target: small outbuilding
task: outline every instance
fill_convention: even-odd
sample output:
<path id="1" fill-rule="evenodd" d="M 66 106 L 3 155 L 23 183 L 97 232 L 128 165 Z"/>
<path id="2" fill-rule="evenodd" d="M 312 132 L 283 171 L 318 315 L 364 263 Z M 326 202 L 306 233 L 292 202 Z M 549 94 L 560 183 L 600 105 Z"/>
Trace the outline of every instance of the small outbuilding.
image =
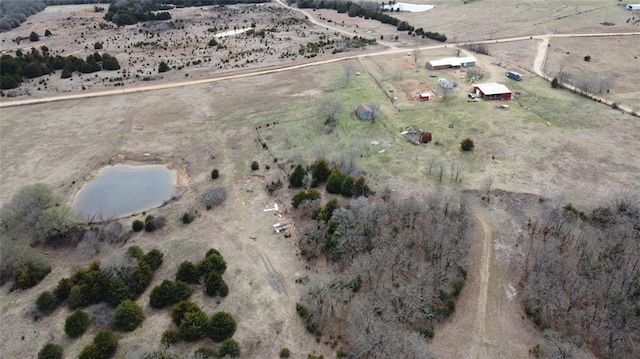
<path id="1" fill-rule="evenodd" d="M 473 92 L 477 97 L 490 100 L 493 99 L 510 100 L 512 97 L 512 92 L 504 84 L 496 83 L 484 83 L 480 84 L 473 84 Z"/>
<path id="2" fill-rule="evenodd" d="M 372 120 L 373 118 L 373 111 L 367 106 L 363 104 L 360 104 L 360 105 L 356 107 L 355 112 L 356 116 L 361 120 Z"/>
<path id="3" fill-rule="evenodd" d="M 442 69 L 454 68 L 475 66 L 477 61 L 474 57 L 451 57 L 443 58 L 435 60 L 428 61 L 426 64 L 426 68 L 433 70 Z"/>
<path id="4" fill-rule="evenodd" d="M 422 101 L 427 101 L 431 99 L 432 95 L 430 92 L 423 92 L 419 94 L 419 99 Z"/>

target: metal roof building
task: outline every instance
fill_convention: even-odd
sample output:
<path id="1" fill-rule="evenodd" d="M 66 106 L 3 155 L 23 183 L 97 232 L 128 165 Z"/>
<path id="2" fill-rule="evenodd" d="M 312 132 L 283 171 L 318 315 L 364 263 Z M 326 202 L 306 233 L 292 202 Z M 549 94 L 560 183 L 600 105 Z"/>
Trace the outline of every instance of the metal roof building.
<path id="1" fill-rule="evenodd" d="M 479 84 L 473 84 L 473 90 L 477 97 L 481 97 L 485 99 L 498 99 L 507 100 L 511 99 L 512 93 L 504 84 L 496 83 L 483 83 Z"/>
<path id="2" fill-rule="evenodd" d="M 426 63 L 426 67 L 433 70 L 436 69 L 443 69 L 457 67 L 468 67 L 476 65 L 476 58 L 468 56 L 470 57 L 453 57 L 443 58 L 436 60 L 431 60 Z"/>

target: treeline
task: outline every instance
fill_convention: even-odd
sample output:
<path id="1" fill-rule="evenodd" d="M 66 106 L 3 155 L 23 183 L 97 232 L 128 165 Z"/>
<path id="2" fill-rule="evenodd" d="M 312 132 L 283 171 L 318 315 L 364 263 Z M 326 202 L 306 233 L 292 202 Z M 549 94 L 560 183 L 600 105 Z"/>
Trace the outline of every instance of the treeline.
<path id="1" fill-rule="evenodd" d="M 30 16 L 39 12 L 46 8 L 46 4 L 41 0 L 22 0 L 20 1 L 0 1 L 0 31 L 7 31 L 19 26 L 23 22 Z"/>
<path id="2" fill-rule="evenodd" d="M 522 281 L 524 285 L 524 308 L 526 313 L 541 329 L 552 328 L 579 345 L 585 342 L 600 358 L 640 358 L 640 198 L 636 195 L 621 195 L 610 204 L 598 207 L 586 213 L 569 204 L 562 207 L 548 209 L 543 217 L 528 224 L 528 233 L 522 239 L 524 262 Z M 557 349 L 540 347 L 545 357 L 553 357 Z"/>
<path id="3" fill-rule="evenodd" d="M 35 47 L 29 53 L 22 53 L 22 51 L 18 50 L 15 57 L 8 55 L 3 55 L 0 59 L 0 89 L 10 89 L 19 87 L 25 78 L 30 79 L 39 77 L 53 72 L 57 70 L 62 70 L 61 78 L 68 78 L 72 76 L 73 72 L 87 73 L 91 73 L 103 70 L 116 70 L 120 69 L 120 65 L 116 57 L 105 53 L 101 55 L 97 52 L 89 55 L 84 59 L 79 58 L 72 55 L 66 56 L 51 56 L 47 47 L 41 46 L 42 54 Z"/>
<path id="4" fill-rule="evenodd" d="M 296 310 L 306 322 L 307 330 L 320 338 L 323 334 L 341 339 L 339 356 L 354 357 L 431 357 L 423 341 L 434 336 L 433 323 L 455 311 L 455 299 L 460 293 L 465 282 L 471 223 L 469 207 L 464 199 L 438 195 L 424 199 L 395 199 L 387 192 L 376 199 L 362 197 L 351 200 L 345 208 L 331 201 L 323 208 L 318 201 L 306 202 L 296 212 L 300 229 L 299 246 L 305 258 L 327 257 L 330 273 L 327 280 L 309 278 L 309 290 Z"/>
<path id="5" fill-rule="evenodd" d="M 144 1 L 115 2 L 110 5 L 104 19 L 113 22 L 119 26 L 130 25 L 141 22 L 171 19 L 171 14 L 164 10 L 169 10 L 175 7 L 185 7 L 238 4 L 248 4 L 269 2 L 271 0 L 148 0 Z"/>
<path id="6" fill-rule="evenodd" d="M 407 22 L 394 17 L 382 11 L 378 4 L 373 2 L 363 2 L 355 3 L 350 1 L 328 0 L 290 0 L 290 3 L 296 3 L 299 8 L 330 9 L 337 11 L 339 13 L 346 13 L 351 17 L 361 17 L 365 19 L 373 19 L 385 24 L 396 26 L 398 31 L 407 31 L 416 35 L 432 39 L 443 42 L 447 39 L 445 35 L 435 32 L 426 32 L 421 28 L 416 29 Z"/>

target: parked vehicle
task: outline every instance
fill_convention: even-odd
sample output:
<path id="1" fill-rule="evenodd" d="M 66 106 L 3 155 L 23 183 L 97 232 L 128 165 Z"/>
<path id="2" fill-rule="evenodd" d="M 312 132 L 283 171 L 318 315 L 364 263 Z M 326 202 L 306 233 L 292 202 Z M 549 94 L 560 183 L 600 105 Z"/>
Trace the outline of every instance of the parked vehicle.
<path id="1" fill-rule="evenodd" d="M 523 76 L 522 75 L 518 73 L 513 71 L 508 71 L 510 72 L 507 72 L 506 76 L 512 79 L 517 81 L 521 81 L 523 78 Z"/>

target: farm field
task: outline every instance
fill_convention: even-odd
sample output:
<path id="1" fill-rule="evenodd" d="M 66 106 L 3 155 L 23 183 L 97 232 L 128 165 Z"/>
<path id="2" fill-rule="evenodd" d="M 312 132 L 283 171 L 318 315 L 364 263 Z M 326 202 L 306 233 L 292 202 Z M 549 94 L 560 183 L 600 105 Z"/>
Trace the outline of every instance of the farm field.
<path id="1" fill-rule="evenodd" d="M 191 298 L 208 313 L 223 310 L 233 314 L 239 324 L 234 339 L 241 344 L 243 358 L 274 358 L 287 346 L 295 359 L 312 354 L 337 357 L 330 339 L 316 340 L 296 313 L 296 305 L 308 290 L 307 278 L 329 279 L 331 263 L 326 257 L 307 262 L 299 251 L 291 199 L 297 190 L 286 186 L 296 164 L 309 165 L 320 157 L 365 179 L 377 195 L 388 191 L 401 198 L 422 198 L 430 194 L 465 194 L 474 213 L 473 242 L 468 267 L 472 268 L 453 315 L 436 323 L 434 338 L 423 343 L 438 358 L 528 358 L 533 347 L 549 339 L 524 316 L 521 302 L 520 265 L 524 258 L 520 241 L 528 220 L 542 214 L 542 204 L 571 205 L 587 211 L 623 192 L 640 193 L 640 118 L 552 86 L 532 73 L 539 39 L 488 45 L 489 55 L 476 54 L 453 46 L 415 50 L 430 45 L 404 33 L 392 42 L 393 27 L 325 10 L 306 11 L 323 23 L 377 38 L 381 35 L 395 47 L 388 51 L 380 44 L 349 52 L 350 59 L 278 72 L 156 90 L 0 108 L 0 203 L 6 204 L 24 184 L 47 183 L 70 204 L 78 191 L 100 168 L 113 164 L 165 164 L 179 173 L 175 199 L 148 213 L 168 219 L 165 227 L 153 233 L 139 232 L 122 244 L 83 241 L 75 248 L 38 247 L 52 261 L 52 272 L 34 288 L 10 292 L 7 284 L 0 288 L 0 358 L 36 357 L 38 350 L 51 340 L 65 347 L 65 357 L 76 357 L 106 321 L 96 322 L 82 338 L 72 340 L 63 334 L 64 319 L 70 312 L 65 306 L 34 322 L 36 297 L 78 268 L 95 261 L 109 264 L 134 244 L 146 251 L 159 248 L 165 259 L 146 291 L 137 300 L 147 318 L 139 329 L 121 336 L 116 357 L 139 358 L 149 351 L 161 349 L 160 336 L 171 324 L 170 312 L 149 306 L 149 291 L 165 279 L 172 279 L 183 260 L 198 261 L 210 247 L 221 251 L 229 266 L 223 277 L 231 290 L 225 299 L 211 299 L 196 289 Z M 126 47 L 149 38 L 138 25 L 117 29 L 92 28 L 100 19 L 91 6 L 49 7 L 16 29 L 0 34 L 3 51 L 15 51 L 18 45 L 10 41 L 17 35 L 50 28 L 56 34 L 46 46 L 84 55 L 92 52 L 91 43 L 104 40 L 108 52 L 116 54 L 129 73 L 140 73 L 122 80 L 127 87 L 209 78 L 283 65 L 279 54 L 324 36 L 340 39 L 339 32 L 314 25 L 301 14 L 275 4 L 178 10 L 175 17 L 191 24 L 185 34 L 155 28 L 153 38 L 179 42 L 182 36 L 197 38 L 186 47 Z M 523 4 L 490 0 L 469 2 L 417 1 L 437 7 L 424 13 L 398 13 L 417 27 L 426 24 L 458 41 L 541 34 L 600 31 L 639 31 L 638 25 L 624 22 L 630 15 L 609 1 L 534 1 Z M 586 47 L 582 38 L 551 38 L 544 70 L 552 75 L 558 68 L 592 77 L 603 76 L 613 79 L 606 97 L 632 106 L 640 97 L 634 85 L 639 82 L 634 44 L 638 36 L 590 38 Z M 252 62 L 228 66 L 206 48 L 207 28 L 226 15 L 232 28 L 254 20 L 265 29 L 283 17 L 297 19 L 272 42 L 273 56 L 251 55 Z M 78 76 L 67 83 L 49 76 L 46 89 L 32 80 L 0 102 L 79 93 L 118 88 L 107 80 L 116 75 L 102 71 L 96 77 Z M 475 82 L 503 82 L 515 93 L 514 100 L 469 102 L 472 83 L 466 79 L 469 70 L 479 70 L 483 77 Z M 427 60 L 467 53 L 479 59 L 472 69 L 428 70 L 423 66 Z M 215 184 L 228 189 L 224 205 L 206 211 L 200 197 Z M 400 134 L 410 125 L 431 133 L 434 141 L 416 147 Z M 327 125 L 317 110 L 328 99 L 342 104 L 335 126 Z M 378 104 L 382 114 L 373 121 L 360 121 L 353 112 L 359 104 Z M 185 355 L 214 343 L 208 339 L 194 343 L 180 342 L 170 350 Z M 240 35 L 222 41 L 239 51 L 261 40 Z M 292 238 L 274 233 L 272 225 L 282 220 L 292 224 Z M 508 15 L 503 25 L 491 28 L 486 19 L 499 10 Z M 313 58 L 285 59 L 292 64 L 331 59 L 330 50 Z M 437 89 L 440 77 L 457 84 L 446 97 Z M 93 316 L 106 319 L 113 309 L 100 305 L 89 308 Z M 157 75 L 157 62 L 167 58 L 176 69 Z M 187 225 L 180 220 L 183 212 L 197 208 L 196 220 Z M 523 72 L 526 80 L 517 82 L 504 77 L 507 70 Z M 476 144 L 472 152 L 461 152 L 459 143 L 469 137 Z M 573 353 L 579 358 L 596 358 L 583 344 Z M 117 220 L 128 230 L 142 214 Z M 270 194 L 265 187 L 280 180 L 284 186 Z M 433 93 L 430 101 L 419 101 L 419 93 Z M 276 203 L 281 207 L 279 214 L 264 211 Z M 445 173 L 439 180 L 435 164 L 442 163 Z M 209 57 L 212 61 L 186 66 L 188 62 Z M 212 181 L 211 169 L 218 169 L 221 177 Z M 614 22 L 616 26 L 600 26 L 602 20 Z M 82 43 L 72 41 L 83 31 Z M 445 22 L 454 15 L 462 20 Z M 253 160 L 260 169 L 251 171 Z"/>

